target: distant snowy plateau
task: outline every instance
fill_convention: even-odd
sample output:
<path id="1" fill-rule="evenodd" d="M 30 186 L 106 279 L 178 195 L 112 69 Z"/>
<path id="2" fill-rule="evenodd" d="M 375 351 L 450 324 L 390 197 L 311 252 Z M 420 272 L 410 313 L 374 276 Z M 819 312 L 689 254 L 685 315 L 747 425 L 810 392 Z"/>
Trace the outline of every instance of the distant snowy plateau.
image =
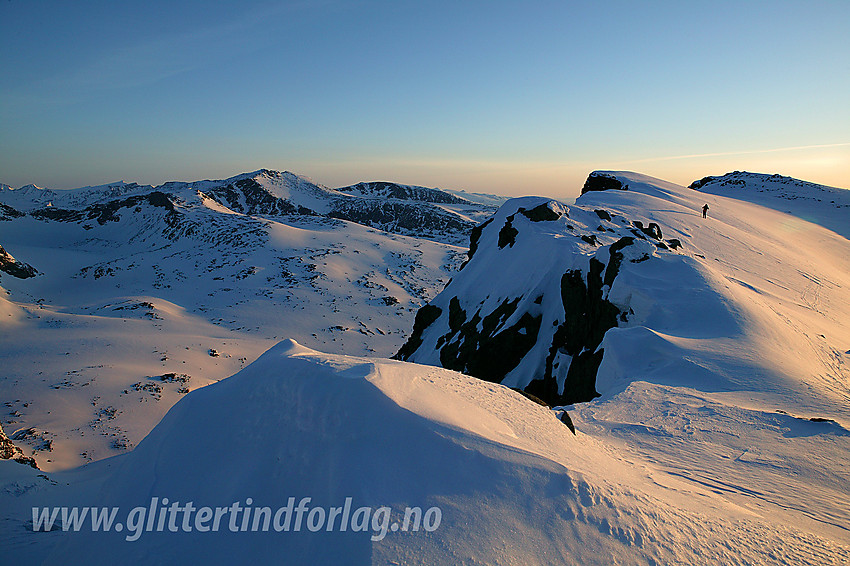
<path id="1" fill-rule="evenodd" d="M 775 175 L 735 172 L 682 186 L 630 172 L 592 172 L 574 205 L 542 197 L 507 198 L 381 182 L 331 189 L 290 173 L 262 170 L 218 181 L 172 182 L 156 187 L 123 182 L 71 190 L 0 186 L 0 474 L 0 545 L 9 564 L 143 563 L 460 564 L 848 564 L 850 550 L 850 192 Z M 130 542 L 126 532 L 33 532 L 33 506 L 117 506 L 124 513 L 157 498 L 220 507 L 238 501 L 277 507 L 304 496 L 330 508 L 349 497 L 359 506 L 442 510 L 438 529 L 335 532 L 148 532 Z"/>

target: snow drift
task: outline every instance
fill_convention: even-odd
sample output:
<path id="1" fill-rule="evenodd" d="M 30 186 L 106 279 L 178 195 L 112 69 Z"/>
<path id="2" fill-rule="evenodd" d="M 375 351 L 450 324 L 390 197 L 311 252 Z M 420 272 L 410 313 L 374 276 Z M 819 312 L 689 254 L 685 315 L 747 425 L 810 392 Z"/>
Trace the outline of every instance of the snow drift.
<path id="1" fill-rule="evenodd" d="M 430 564 L 673 563 L 760 561 L 776 555 L 793 556 L 805 549 L 815 561 L 846 554 L 849 550 L 787 526 L 779 528 L 724 502 L 706 503 L 704 490 L 682 491 L 682 482 L 623 460 L 587 435 L 574 436 L 549 410 L 508 389 L 442 369 L 403 363 L 321 354 L 285 340 L 235 376 L 186 395 L 133 452 L 74 471 L 44 477 L 19 473 L 13 483 L 5 467 L 4 508 L 16 510 L 2 526 L 12 544 L 6 555 L 17 564 L 40 562 L 68 564 L 112 561 L 176 563 L 202 561 L 206 563 L 258 562 L 376 564 L 417 562 Z M 396 521 L 405 507 L 440 508 L 442 520 L 433 532 L 363 531 L 235 532 L 223 527 L 219 532 L 144 532 L 135 540 L 122 532 L 24 532 L 30 505 L 72 504 L 120 507 L 119 520 L 132 508 L 146 506 L 153 496 L 182 504 L 228 506 L 237 501 L 255 506 L 284 506 L 289 497 L 312 497 L 311 505 L 331 507 L 350 497 L 356 506 L 389 507 Z"/>

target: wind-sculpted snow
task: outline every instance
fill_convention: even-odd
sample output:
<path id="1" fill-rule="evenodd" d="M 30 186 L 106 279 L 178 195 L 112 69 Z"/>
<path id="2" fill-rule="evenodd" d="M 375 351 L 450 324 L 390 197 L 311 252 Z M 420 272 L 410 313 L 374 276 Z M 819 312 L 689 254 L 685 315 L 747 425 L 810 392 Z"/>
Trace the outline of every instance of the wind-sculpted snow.
<path id="1" fill-rule="evenodd" d="M 42 475 L 16 464 L 0 462 L 0 496 L 5 520 L 0 525 L 6 559 L 16 564 L 61 563 L 149 562 L 223 564 L 240 563 L 335 564 L 551 564 L 556 563 L 611 564 L 779 563 L 826 564 L 849 558 L 850 547 L 787 524 L 778 524 L 733 505 L 709 499 L 710 487 L 690 487 L 684 479 L 623 459 L 586 434 L 573 435 L 552 412 L 509 389 L 438 368 L 389 361 L 322 354 L 287 340 L 272 348 L 251 365 L 230 378 L 188 394 L 134 450 L 117 458 L 68 472 Z M 195 516 L 149 524 L 127 522 L 122 531 L 34 532 L 25 528 L 33 506 L 76 505 L 118 507 L 117 523 L 133 509 L 148 509 L 154 496 L 156 506 L 221 508 L 228 511 L 216 532 L 198 531 Z M 350 497 L 353 508 L 388 509 L 387 522 L 346 523 L 348 528 L 316 529 L 314 510 L 340 506 Z M 440 521 L 429 532 L 398 529 L 406 508 L 439 509 Z M 284 522 L 254 520 L 260 508 L 282 509 L 292 496 L 312 512 L 290 522 L 286 531 Z M 242 513 L 231 520 L 234 501 Z"/>

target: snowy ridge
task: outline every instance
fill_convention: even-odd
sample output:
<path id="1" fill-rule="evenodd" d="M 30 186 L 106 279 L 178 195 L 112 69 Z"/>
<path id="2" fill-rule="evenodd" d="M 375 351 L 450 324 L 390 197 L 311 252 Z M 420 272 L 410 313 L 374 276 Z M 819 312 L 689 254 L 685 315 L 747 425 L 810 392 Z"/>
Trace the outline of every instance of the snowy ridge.
<path id="1" fill-rule="evenodd" d="M 826 230 L 746 202 L 713 196 L 708 220 L 698 216 L 705 195 L 637 174 L 605 172 L 629 189 L 587 192 L 571 207 L 543 198 L 512 199 L 473 233 L 469 261 L 445 290 L 420 312 L 411 339 L 399 354 L 402 359 L 448 367 L 528 390 L 555 404 L 589 400 L 598 393 L 591 388 L 585 395 L 571 377 L 576 361 L 582 365 L 579 377 L 595 377 L 600 363 L 605 370 L 621 349 L 615 345 L 611 357 L 603 358 L 606 346 L 626 335 L 646 335 L 649 342 L 660 339 L 681 347 L 682 341 L 748 340 L 754 355 L 746 357 L 748 369 L 760 357 L 766 373 L 783 383 L 813 380 L 830 391 L 834 400 L 849 400 L 847 387 L 838 385 L 846 376 L 846 369 L 834 362 L 848 348 L 850 311 L 844 297 L 849 287 L 846 240 Z M 740 385 L 742 377 L 723 369 L 713 380 L 718 388 Z M 602 388 L 616 388 L 606 371 Z M 786 322 L 803 318 L 807 328 Z"/>
<path id="2" fill-rule="evenodd" d="M 440 295 L 418 312 L 410 340 L 397 355 L 402 359 L 455 369 L 533 393 L 553 405 L 595 399 L 569 408 L 575 428 L 661 466 L 670 474 L 713 489 L 723 498 L 763 515 L 779 515 L 839 540 L 846 538 L 850 515 L 850 366 L 850 241 L 823 227 L 746 201 L 746 190 L 732 198 L 707 194 L 635 173 L 605 172 L 627 190 L 587 191 L 572 207 L 541 198 L 511 200 L 473 235 L 470 260 Z M 708 219 L 701 218 L 702 205 L 709 204 Z"/>
<path id="3" fill-rule="evenodd" d="M 15 563 L 86 563 L 106 561 L 119 554 L 127 562 L 141 562 L 154 554 L 166 564 L 195 560 L 216 564 L 229 562 L 235 554 L 242 561 L 270 563 L 285 555 L 293 563 L 389 564 L 398 563 L 456 564 L 460 562 L 543 564 L 578 562 L 585 564 L 628 564 L 762 562 L 837 563 L 850 556 L 850 547 L 789 524 L 767 520 L 721 499 L 708 499 L 709 490 L 624 458 L 587 435 L 575 436 L 546 409 L 505 388 L 441 369 L 396 362 L 321 354 L 285 340 L 233 377 L 185 396 L 133 452 L 79 470 L 42 477 L 18 465 L 0 461 L 5 490 L 0 494 L 9 518 L 0 527 Z M 356 506 L 389 506 L 396 522 L 406 507 L 441 508 L 441 525 L 431 533 L 384 530 L 333 532 L 233 532 L 225 527 L 216 533 L 178 532 L 145 532 L 132 544 L 123 532 L 31 533 L 22 528 L 31 506 L 92 501 L 124 510 L 147 505 L 154 494 L 185 504 L 227 506 L 236 501 L 255 506 L 284 506 L 288 497 L 311 496 L 310 506 L 334 507 L 350 496 Z M 241 458 L 222 457 L 236 449 Z"/>
<path id="4" fill-rule="evenodd" d="M 827 228 L 850 239 L 850 224 L 847 219 L 850 212 L 850 190 L 825 186 L 776 174 L 771 175 L 736 171 L 720 176 L 709 176 L 694 182 L 688 187 L 704 193 L 737 198 L 794 215 Z"/>

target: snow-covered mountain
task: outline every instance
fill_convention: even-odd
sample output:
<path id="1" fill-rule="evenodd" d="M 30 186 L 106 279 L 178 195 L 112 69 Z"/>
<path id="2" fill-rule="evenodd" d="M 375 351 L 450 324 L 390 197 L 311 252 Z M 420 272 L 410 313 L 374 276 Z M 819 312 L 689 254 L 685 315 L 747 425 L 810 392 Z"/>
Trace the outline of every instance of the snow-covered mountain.
<path id="1" fill-rule="evenodd" d="M 0 421 L 7 434 L 45 469 L 66 467 L 120 453 L 138 442 L 184 393 L 233 374 L 285 336 L 307 345 L 349 354 L 389 356 L 402 344 L 416 310 L 443 287 L 462 260 L 470 229 L 496 208 L 459 198 L 439 190 L 382 183 L 360 185 L 383 190 L 329 189 L 292 174 L 261 170 L 220 181 L 174 182 L 155 187 L 122 182 L 73 190 L 0 187 L 0 228 L 0 355 L 3 359 L 0 392 L 8 408 Z M 75 409 L 59 412 L 56 406 L 71 406 Z"/>
<path id="2" fill-rule="evenodd" d="M 493 211 L 493 205 L 467 199 L 436 189 L 383 182 L 366 183 L 335 189 L 325 187 L 296 174 L 263 169 L 217 181 L 169 182 L 156 187 L 122 182 L 70 190 L 49 190 L 30 185 L 15 190 L 7 185 L 0 185 L 1 212 L 7 220 L 27 213 L 37 218 L 71 221 L 95 221 L 100 224 L 117 220 L 111 213 L 146 200 L 152 205 L 167 207 L 166 201 L 185 207 L 204 205 L 255 217 L 274 218 L 296 215 L 343 219 L 395 233 L 431 238 L 443 242 L 462 243 L 467 231 Z"/>
<path id="3" fill-rule="evenodd" d="M 735 184 L 734 198 L 688 188 L 633 173 L 601 172 L 594 174 L 574 207 L 536 196 L 511 200 L 473 233 L 468 262 L 439 295 L 417 313 L 411 337 L 396 356 L 404 360 L 453 369 L 526 391 L 553 405 L 579 404 L 567 407 L 575 428 L 658 465 L 670 474 L 710 488 L 723 497 L 763 515 L 778 514 L 845 541 L 850 518 L 850 370 L 850 242 L 841 234 L 805 220 L 811 202 L 802 198 L 783 201 L 785 209 L 795 213 L 795 201 L 806 203 L 799 216 L 758 205 L 765 193 Z M 836 188 L 819 215 L 823 225 L 850 226 L 850 209 L 834 206 L 848 197 Z M 708 203 L 708 218 L 702 218 L 701 208 Z M 807 195 L 808 186 L 793 185 Z"/>
<path id="4" fill-rule="evenodd" d="M 718 388 L 747 384 L 752 371 L 781 383 L 789 380 L 803 390 L 811 381 L 847 401 L 847 386 L 834 386 L 847 378 L 846 368 L 836 366 L 850 340 L 847 238 L 786 214 L 780 214 L 745 201 L 749 191 L 741 188 L 736 199 L 706 194 L 635 174 L 602 172 L 592 174 L 574 207 L 536 196 L 510 200 L 472 233 L 468 262 L 442 293 L 418 312 L 411 337 L 398 354 L 399 359 L 446 367 L 527 391 L 554 405 L 588 401 L 633 379 L 632 375 L 686 375 L 702 375 Z M 711 361 L 730 339 L 751 352 L 734 371 Z M 829 203 L 825 217 L 850 219 L 850 210 Z M 665 365 L 658 369 L 646 361 L 648 352 L 658 352 Z M 706 199 L 710 204 L 707 220 L 699 213 Z M 833 189 L 837 199 L 847 199 L 840 189 Z M 806 325 L 787 322 L 803 319 Z"/>
<path id="5" fill-rule="evenodd" d="M 630 172 L 593 173 L 574 206 L 535 196 L 508 201 L 473 230 L 466 248 L 331 218 L 332 189 L 292 189 L 283 180 L 253 179 L 275 198 L 251 198 L 234 181 L 179 198 L 165 186 L 139 192 L 117 186 L 119 196 L 68 207 L 58 198 L 35 206 L 7 201 L 11 211 L 0 225 L 0 241 L 15 259 L 39 271 L 25 280 L 0 273 L 9 295 L 0 296 L 0 353 L 4 361 L 5 433 L 48 471 L 0 461 L 0 541 L 15 564 L 124 560 L 273 562 L 283 556 L 294 563 L 666 564 L 725 563 L 841 564 L 850 560 L 850 294 L 850 241 L 839 231 L 849 217 L 840 188 L 827 201 L 795 183 L 796 200 L 767 194 L 768 176 L 747 175 L 763 184 L 688 188 Z M 131 509 L 171 505 L 284 507 L 291 496 L 327 510 L 351 497 L 355 506 L 390 509 L 388 522 L 368 522 L 363 529 L 254 533 L 224 526 L 216 533 L 191 532 L 143 530 L 127 521 Z M 32 507 L 69 505 L 117 507 L 122 532 L 32 532 Z M 416 188 L 372 182 L 335 191 L 348 198 L 414 203 L 419 196 L 448 213 L 483 220 Z M 391 528 L 406 507 L 442 510 L 439 527 L 426 533 Z M 805 203 L 814 205 L 826 221 L 809 223 Z M 523 389 L 557 408 L 540 405 L 511 388 Z M 395 351 L 410 362 L 379 359 Z"/>

